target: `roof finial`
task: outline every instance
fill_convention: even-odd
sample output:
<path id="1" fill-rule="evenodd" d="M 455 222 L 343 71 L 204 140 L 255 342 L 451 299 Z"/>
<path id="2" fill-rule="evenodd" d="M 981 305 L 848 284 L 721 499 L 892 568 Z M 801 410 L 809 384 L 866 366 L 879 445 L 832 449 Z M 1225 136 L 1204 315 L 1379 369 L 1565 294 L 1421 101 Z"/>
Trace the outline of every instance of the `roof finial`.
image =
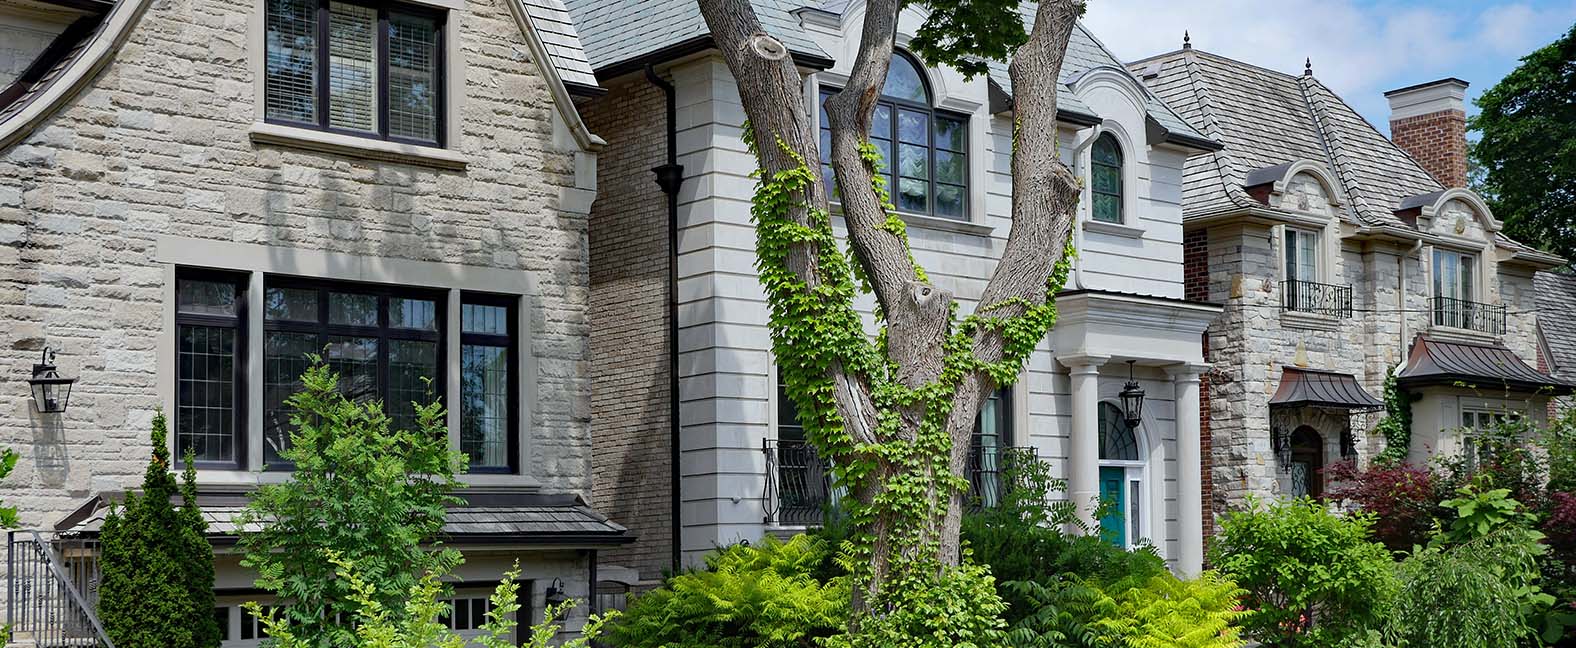
<path id="1" fill-rule="evenodd" d="M 1308 76 L 1311 77 L 1313 74 L 1311 63 L 1311 57 L 1305 58 L 1305 65 L 1304 76 Z"/>
<path id="2" fill-rule="evenodd" d="M 1183 49 L 1185 50 L 1192 49 L 1189 31 L 1185 30 L 1184 35 Z"/>

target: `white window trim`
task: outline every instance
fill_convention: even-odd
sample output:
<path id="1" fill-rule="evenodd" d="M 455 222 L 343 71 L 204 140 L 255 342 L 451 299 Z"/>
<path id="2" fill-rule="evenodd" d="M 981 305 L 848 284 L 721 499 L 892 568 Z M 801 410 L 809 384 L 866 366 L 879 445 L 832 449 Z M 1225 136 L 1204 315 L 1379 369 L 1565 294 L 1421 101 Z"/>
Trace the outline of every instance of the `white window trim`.
<path id="1" fill-rule="evenodd" d="M 514 434 L 518 434 L 518 474 L 464 474 L 459 480 L 474 485 L 537 485 L 533 463 L 533 415 L 537 411 L 538 367 L 532 348 L 531 316 L 539 290 L 531 273 L 493 268 L 355 255 L 317 250 L 162 236 L 156 242 L 154 260 L 164 267 L 162 326 L 158 341 L 157 379 L 160 399 L 176 430 L 176 348 L 175 303 L 177 268 L 203 268 L 248 273 L 247 369 L 246 424 L 248 469 L 199 469 L 199 482 L 215 484 L 249 484 L 282 482 L 290 478 L 287 471 L 260 471 L 249 468 L 263 465 L 263 305 L 264 277 L 270 274 L 331 280 L 412 286 L 447 290 L 448 306 L 444 343 L 447 362 L 454 363 L 461 357 L 460 304 L 462 292 L 481 292 L 518 296 L 518 341 L 519 411 Z M 450 450 L 459 450 L 460 408 L 447 410 Z M 459 403 L 460 371 L 445 371 L 447 403 Z"/>
<path id="2" fill-rule="evenodd" d="M 266 122 L 266 0 L 252 0 L 252 10 L 247 27 L 249 61 L 252 73 L 252 126 L 248 133 L 253 143 L 289 146 L 310 150 L 446 168 L 463 169 L 469 159 L 459 153 L 462 134 L 461 121 L 465 87 L 465 65 L 460 43 L 461 26 L 465 16 L 466 0 L 399 0 L 406 4 L 446 10 L 443 31 L 444 84 L 442 113 L 444 125 L 443 147 L 418 146 Z"/>
<path id="3" fill-rule="evenodd" d="M 1148 164 L 1147 158 L 1141 160 L 1133 139 L 1118 122 L 1110 121 L 1103 124 L 1085 149 L 1079 153 L 1077 163 L 1081 167 L 1077 173 L 1083 181 L 1079 207 L 1079 218 L 1086 231 L 1131 238 L 1141 238 L 1146 230 L 1139 212 L 1139 166 Z M 1116 140 L 1122 156 L 1121 178 L 1122 186 L 1122 222 L 1116 223 L 1094 219 L 1092 214 L 1093 194 L 1093 145 L 1105 134 L 1109 134 Z"/>
<path id="4" fill-rule="evenodd" d="M 1102 459 L 1097 462 L 1097 477 L 1099 468 L 1124 468 L 1124 495 L 1130 494 L 1132 481 L 1139 482 L 1141 492 L 1145 498 L 1140 517 L 1140 537 L 1135 538 L 1130 531 L 1126 533 L 1126 549 L 1133 549 L 1146 542 L 1154 545 L 1164 558 L 1167 554 L 1165 538 L 1155 539 L 1155 527 L 1164 528 L 1165 521 L 1162 517 L 1157 525 L 1155 521 L 1157 514 L 1164 515 L 1165 494 L 1152 478 L 1152 463 L 1158 458 L 1163 461 L 1163 449 L 1151 443 L 1151 435 L 1144 429 L 1153 422 L 1149 409 L 1150 403 L 1146 403 L 1143 421 L 1133 430 L 1139 454 L 1139 460 L 1114 460 Z M 1120 411 L 1122 406 L 1119 398 L 1101 397 L 1100 404 L 1110 403 Z M 1131 522 L 1124 517 L 1125 524 Z"/>

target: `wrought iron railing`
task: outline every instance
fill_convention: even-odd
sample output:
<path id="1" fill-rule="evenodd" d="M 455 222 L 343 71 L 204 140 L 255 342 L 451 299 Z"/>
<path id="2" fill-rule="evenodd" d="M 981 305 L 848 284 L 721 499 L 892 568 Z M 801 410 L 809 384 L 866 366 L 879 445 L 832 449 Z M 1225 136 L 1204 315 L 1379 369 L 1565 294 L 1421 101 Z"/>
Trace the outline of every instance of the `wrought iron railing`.
<path id="1" fill-rule="evenodd" d="M 6 621 L 10 628 L 12 643 L 43 648 L 85 647 L 114 648 L 114 644 L 106 635 L 96 613 L 99 585 L 101 581 L 100 548 L 97 540 L 52 537 L 37 531 L 10 531 L 8 535 L 8 604 Z"/>
<path id="2" fill-rule="evenodd" d="M 1351 318 L 1353 311 L 1353 288 L 1349 285 L 1339 285 L 1297 280 L 1286 280 L 1281 283 L 1282 295 L 1282 310 L 1319 314 L 1339 318 Z"/>
<path id="3" fill-rule="evenodd" d="M 766 440 L 763 446 L 766 458 L 766 470 L 764 494 L 765 522 L 771 525 L 794 526 L 814 526 L 821 523 L 826 506 L 836 499 L 829 468 L 817 455 L 813 447 L 804 441 L 784 440 Z M 965 501 L 970 510 L 997 506 L 1011 489 L 1021 461 L 1037 459 L 1036 449 L 1004 446 L 987 448 L 976 446 L 971 448 L 966 467 L 970 488 Z"/>
<path id="4" fill-rule="evenodd" d="M 1433 297 L 1434 325 L 1445 326 L 1482 332 L 1501 336 L 1505 331 L 1507 311 L 1503 304 L 1496 305 L 1446 297 Z"/>

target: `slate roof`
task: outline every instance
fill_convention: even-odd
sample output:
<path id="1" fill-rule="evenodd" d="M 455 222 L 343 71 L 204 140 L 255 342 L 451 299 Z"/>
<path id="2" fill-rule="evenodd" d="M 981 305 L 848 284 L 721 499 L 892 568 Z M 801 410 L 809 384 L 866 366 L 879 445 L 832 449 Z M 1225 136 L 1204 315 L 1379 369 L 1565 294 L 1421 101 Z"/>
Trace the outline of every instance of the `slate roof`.
<path id="1" fill-rule="evenodd" d="M 1446 189 L 1312 74 L 1289 75 L 1189 47 L 1132 63 L 1130 67 L 1158 96 L 1226 148 L 1207 156 L 1191 156 L 1184 171 L 1184 217 L 1194 217 L 1242 208 L 1263 206 L 1243 190 L 1248 173 L 1303 159 L 1323 162 L 1339 181 L 1338 197 L 1344 204 L 1342 218 L 1357 224 L 1408 227 L 1393 213 L 1406 198 Z"/>
<path id="2" fill-rule="evenodd" d="M 521 0 L 536 30 L 547 49 L 551 60 L 566 85 L 594 88 L 598 87 L 595 75 L 567 8 L 562 0 Z"/>
<path id="3" fill-rule="evenodd" d="M 1384 402 L 1367 393 L 1352 375 L 1341 373 L 1288 366 L 1284 367 L 1278 388 L 1269 403 L 1271 407 L 1327 407 L 1351 410 L 1374 411 L 1385 408 Z"/>
<path id="4" fill-rule="evenodd" d="M 696 0 L 567 0 L 567 7 L 580 34 L 590 65 L 597 70 L 604 70 L 671 48 L 695 42 L 709 42 L 709 32 Z M 753 0 L 755 9 L 764 27 L 795 55 L 825 60 L 830 58 L 803 30 L 798 19 L 790 13 L 805 4 L 804 0 Z"/>
<path id="5" fill-rule="evenodd" d="M 444 542 L 450 544 L 544 545 L 585 547 L 622 545 L 636 540 L 625 528 L 609 520 L 573 495 L 551 495 L 520 491 L 461 492 L 464 504 L 450 508 L 443 528 Z M 233 543 L 241 531 L 257 530 L 255 526 L 244 528 L 238 521 L 248 499 L 244 492 L 201 492 L 197 500 L 208 525 L 208 535 L 215 544 Z M 102 528 L 109 502 L 123 499 L 119 493 L 105 493 L 91 499 L 56 526 L 58 532 L 96 535 Z"/>
<path id="6" fill-rule="evenodd" d="M 604 72 L 656 52 L 705 41 L 710 33 L 695 0 L 624 0 L 615 3 L 604 0 L 568 0 L 569 9 L 578 27 L 592 66 Z M 794 53 L 830 61 L 828 55 L 805 33 L 795 12 L 806 9 L 839 15 L 846 11 L 851 0 L 752 0 L 763 25 Z M 1106 66 L 1122 72 L 1127 68 L 1080 23 L 1072 34 L 1062 75 L 1064 83 L 1092 69 Z M 1147 96 L 1149 117 L 1168 134 L 1176 136 L 1179 141 L 1197 146 L 1212 147 L 1208 139 L 1156 96 Z M 1100 116 L 1064 87 L 1058 95 L 1058 111 L 1093 122 Z M 1008 95 L 1013 91 L 1006 62 L 992 61 L 988 63 L 988 79 Z M 1026 1 L 1019 9 L 1026 25 L 1032 25 L 1035 4 Z"/>
<path id="7" fill-rule="evenodd" d="M 1528 365 L 1512 351 L 1500 344 L 1480 344 L 1441 341 L 1421 334 L 1416 339 L 1408 355 L 1407 366 L 1397 376 L 1397 383 L 1404 386 L 1423 385 L 1451 385 L 1462 383 L 1488 389 L 1499 388 L 1528 392 L 1548 390 L 1552 395 L 1565 395 L 1576 392 L 1576 383 L 1542 373 Z"/>
<path id="8" fill-rule="evenodd" d="M 1534 277 L 1537 309 L 1537 322 L 1543 342 L 1549 353 L 1548 368 L 1553 375 L 1561 378 L 1576 379 L 1576 276 L 1546 272 L 1537 272 Z"/>

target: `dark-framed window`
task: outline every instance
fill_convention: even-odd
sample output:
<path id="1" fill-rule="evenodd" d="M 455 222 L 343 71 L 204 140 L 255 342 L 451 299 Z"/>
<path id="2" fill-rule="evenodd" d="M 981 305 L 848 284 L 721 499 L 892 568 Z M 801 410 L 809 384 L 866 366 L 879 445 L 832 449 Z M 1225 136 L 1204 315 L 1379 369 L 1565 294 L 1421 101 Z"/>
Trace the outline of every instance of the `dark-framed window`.
<path id="1" fill-rule="evenodd" d="M 388 2 L 350 2 L 339 0 L 265 0 L 265 121 L 378 139 L 443 147 L 445 68 L 443 34 L 445 18 L 444 11 Z"/>
<path id="2" fill-rule="evenodd" d="M 1008 459 L 1007 454 L 1013 446 L 1013 432 L 1011 386 L 1003 386 L 988 395 L 981 404 L 975 423 L 970 446 L 967 470 L 974 496 L 980 506 L 988 508 L 997 506 L 1005 496 L 1008 486 L 1004 480 Z"/>
<path id="3" fill-rule="evenodd" d="M 176 385 L 177 389 L 175 449 L 177 458 L 184 458 L 189 450 L 199 466 L 234 468 L 244 465 L 246 452 L 245 373 L 248 275 L 244 274 L 182 268 L 176 276 Z"/>
<path id="4" fill-rule="evenodd" d="M 1120 145 L 1114 135 L 1107 133 L 1102 133 L 1093 145 L 1091 155 L 1091 168 L 1092 218 L 1098 221 L 1114 223 L 1122 223 L 1124 219 L 1123 212 L 1123 156 Z"/>
<path id="5" fill-rule="evenodd" d="M 929 87 L 919 63 L 907 53 L 899 51 L 892 58 L 883 93 L 874 110 L 869 141 L 877 148 L 885 162 L 878 175 L 884 180 L 893 204 L 898 211 L 959 220 L 968 220 L 968 115 L 934 108 Z M 831 166 L 831 133 L 824 103 L 837 90 L 824 88 L 821 93 L 820 140 L 821 169 L 829 196 L 836 196 L 835 176 Z"/>
<path id="6" fill-rule="evenodd" d="M 442 395 L 445 362 L 442 324 L 445 320 L 446 292 L 283 277 L 267 277 L 263 299 L 264 353 L 264 403 L 263 448 L 265 465 L 287 465 L 280 452 L 289 445 L 292 412 L 285 401 L 301 388 L 300 377 L 309 364 L 307 354 L 321 354 L 328 366 L 339 375 L 339 390 L 348 398 L 359 401 L 382 401 L 395 429 L 415 430 L 417 423 L 414 403 L 425 403 Z"/>
<path id="7" fill-rule="evenodd" d="M 520 390 L 517 368 L 519 364 L 518 297 L 467 293 L 462 295 L 461 320 L 460 399 L 461 421 L 459 435 L 460 450 L 469 457 L 470 472 L 505 473 L 518 471 Z"/>

